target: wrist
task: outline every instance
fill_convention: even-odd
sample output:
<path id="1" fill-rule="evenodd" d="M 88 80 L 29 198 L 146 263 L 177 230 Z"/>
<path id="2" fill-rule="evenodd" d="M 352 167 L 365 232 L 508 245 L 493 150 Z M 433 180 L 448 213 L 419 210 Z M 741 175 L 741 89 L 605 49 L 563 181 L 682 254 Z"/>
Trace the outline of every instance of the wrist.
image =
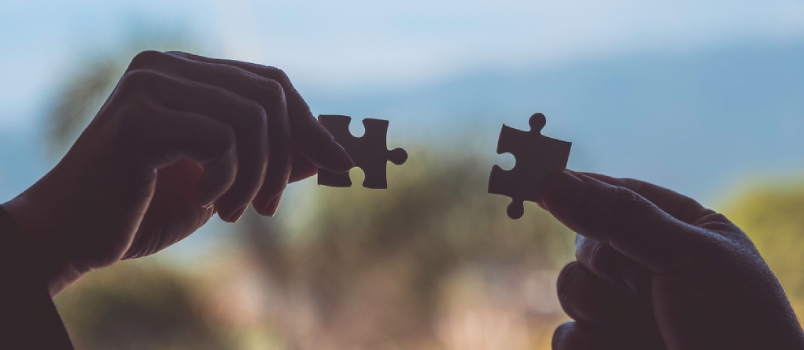
<path id="1" fill-rule="evenodd" d="M 35 251 L 33 242 L 23 232 L 16 223 L 13 217 L 6 209 L 5 204 L 0 207 L 0 261 L 0 274 L 7 277 L 12 276 L 16 279 L 21 279 L 29 281 L 38 281 L 44 284 L 44 279 L 42 275 L 41 266 L 36 263 L 38 260 L 33 252 Z"/>
<path id="2" fill-rule="evenodd" d="M 16 227 L 18 232 L 29 240 L 35 242 L 45 241 L 46 221 L 41 217 L 44 212 L 41 208 L 36 208 L 36 201 L 32 200 L 30 193 L 30 189 L 7 202 L 0 205 L 0 209 L 4 210 L 13 222 Z"/>
<path id="3" fill-rule="evenodd" d="M 42 281 L 47 287 L 51 296 L 55 296 L 59 292 L 89 270 L 76 267 L 66 263 L 67 259 L 62 258 L 57 244 L 53 244 L 51 239 L 53 230 L 47 227 L 49 220 L 45 220 L 42 216 L 45 211 L 40 208 L 36 208 L 36 204 L 25 193 L 0 206 L 0 210 L 7 215 L 7 219 L 13 227 L 17 259 L 20 272 L 25 274 L 29 277 Z"/>

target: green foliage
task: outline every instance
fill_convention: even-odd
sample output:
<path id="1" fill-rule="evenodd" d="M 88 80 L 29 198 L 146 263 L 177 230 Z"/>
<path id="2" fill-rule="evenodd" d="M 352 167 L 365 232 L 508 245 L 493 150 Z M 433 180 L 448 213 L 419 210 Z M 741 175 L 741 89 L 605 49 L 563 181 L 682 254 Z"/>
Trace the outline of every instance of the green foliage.
<path id="1" fill-rule="evenodd" d="M 770 186 L 757 186 L 747 189 L 727 206 L 724 212 L 731 220 L 745 231 L 752 240 L 768 264 L 781 282 L 799 317 L 804 316 L 804 182 Z"/>
<path id="2" fill-rule="evenodd" d="M 79 349 L 156 349 L 172 350 L 191 349 L 227 349 L 225 337 L 208 324 L 197 292 L 199 288 L 198 282 L 184 274 L 161 265 L 145 261 L 126 261 L 88 275 L 56 298 L 56 303 L 73 340 Z"/>
<path id="3" fill-rule="evenodd" d="M 46 116 L 47 140 L 53 154 L 60 156 L 69 147 L 98 111 L 105 100 L 110 94 L 131 60 L 137 53 L 147 50 L 169 51 L 167 50 L 194 51 L 199 47 L 191 38 L 179 29 L 157 28 L 141 23 L 120 41 L 121 45 L 106 51 L 93 47 L 93 51 L 78 55 L 77 62 L 71 65 L 70 73 L 66 77 L 55 97 Z"/>
<path id="4" fill-rule="evenodd" d="M 243 243 L 237 259 L 258 261 L 256 274 L 270 280 L 262 294 L 267 304 L 265 326 L 250 324 L 240 332 L 222 327 L 209 301 L 199 297 L 207 289 L 226 288 L 199 280 L 157 263 L 126 262 L 92 273 L 56 298 L 69 331 L 80 349 L 215 349 L 261 347 L 287 340 L 291 348 L 357 348 L 377 348 L 392 344 L 409 344 L 401 348 L 432 347 L 437 318 L 452 294 L 468 294 L 448 288 L 474 289 L 478 299 L 490 290 L 510 287 L 499 281 L 513 276 L 520 282 L 528 272 L 554 270 L 572 257 L 574 235 L 533 203 L 527 204 L 524 218 L 514 221 L 504 214 L 509 198 L 485 193 L 490 165 L 475 156 L 474 147 L 461 148 L 462 156 L 440 152 L 423 145 L 403 167 L 389 167 L 389 189 L 380 191 L 360 188 L 360 171 L 352 171 L 354 186 L 348 190 L 314 186 L 314 178 L 298 186 L 307 186 L 311 206 L 292 218 L 307 223 L 287 225 L 249 213 L 234 229 Z M 120 46 L 103 54 L 84 55 L 72 69 L 47 116 L 48 140 L 55 154 L 63 153 L 99 109 L 135 54 L 145 49 L 194 51 L 192 41 L 174 30 L 163 34 L 153 30 L 149 33 L 138 32 Z M 210 256 L 210 262 L 230 271 L 204 271 L 208 280 L 237 274 L 251 265 L 223 262 L 232 256 Z M 537 314 L 541 322 L 554 322 L 560 317 L 559 311 L 530 310 L 516 305 L 509 310 L 523 319 Z M 551 286 L 540 289 L 539 298 L 550 298 L 554 281 L 541 280 Z M 482 282 L 455 283 L 459 276 L 481 276 Z M 536 333 L 542 333 L 551 326 L 541 326 Z M 226 302 L 238 300 L 227 295 Z"/>
<path id="5" fill-rule="evenodd" d="M 316 206 L 310 231 L 316 238 L 315 250 L 319 259 L 326 259 L 363 266 L 369 261 L 409 253 L 427 265 L 442 263 L 450 264 L 480 262 L 487 263 L 526 263 L 543 267 L 557 267 L 557 261 L 564 261 L 571 252 L 571 235 L 548 214 L 531 203 L 524 218 L 516 221 L 509 219 L 504 212 L 510 198 L 486 194 L 489 166 L 470 156 L 458 156 L 417 152 L 403 169 L 391 169 L 389 177 L 390 189 L 381 191 L 358 188 L 347 189 L 317 188 Z M 360 183 L 359 171 L 352 171 L 356 184 Z M 322 267 L 332 265 L 325 262 Z"/>
<path id="6" fill-rule="evenodd" d="M 389 190 L 362 189 L 360 171 L 351 172 L 355 186 L 347 189 L 315 186 L 315 178 L 298 185 L 309 191 L 301 193 L 311 205 L 297 209 L 298 214 L 284 217 L 307 222 L 302 225 L 287 225 L 250 213 L 234 227 L 243 243 L 235 254 L 211 256 L 209 264 L 216 269 L 201 268 L 203 281 L 155 262 L 126 262 L 92 273 L 56 299 L 72 336 L 81 349 L 95 349 L 245 349 L 255 336 L 265 345 L 285 338 L 292 348 L 374 348 L 395 344 L 404 348 L 422 348 L 422 344 L 437 344 L 434 327 L 455 295 L 473 295 L 471 303 L 488 298 L 487 293 L 510 287 L 503 281 L 557 269 L 572 257 L 574 235 L 535 205 L 527 205 L 525 217 L 515 221 L 505 215 L 508 198 L 486 194 L 489 165 L 472 156 L 456 157 L 431 150 L 414 152 L 404 168 L 389 167 Z M 239 289 L 237 275 L 246 276 L 265 288 L 261 293 L 266 308 L 262 325 L 245 322 L 236 329 L 220 326 L 228 321 L 217 320 L 208 295 L 224 295 L 224 305 L 238 305 L 237 296 L 227 294 L 227 288 Z M 542 332 L 562 317 L 557 307 L 548 311 L 529 309 L 524 301 L 514 299 L 512 311 L 520 318 L 537 317 L 538 322 L 548 322 L 534 331 Z M 551 300 L 554 280 L 544 280 L 536 297 Z M 299 203 L 291 198 L 285 204 Z"/>
<path id="7" fill-rule="evenodd" d="M 362 176 L 359 170 L 352 170 L 353 188 L 310 187 L 313 205 L 302 214 L 307 223 L 293 232 L 280 233 L 275 225 L 260 226 L 261 221 L 255 217 L 251 221 L 249 240 L 253 252 L 262 259 L 267 275 L 282 276 L 275 281 L 288 286 L 303 286 L 310 293 L 321 324 L 330 327 L 348 328 L 349 315 L 357 314 L 366 319 L 372 334 L 385 341 L 403 342 L 417 334 L 429 333 L 444 299 L 445 286 L 453 275 L 469 269 L 483 272 L 490 283 L 513 271 L 555 270 L 572 258 L 574 235 L 543 210 L 530 202 L 523 218 L 519 220 L 508 219 L 505 210 L 510 198 L 486 194 L 489 165 L 473 156 L 456 156 L 431 150 L 412 152 L 410 160 L 402 167 L 389 167 L 388 190 L 371 190 L 360 187 Z M 382 308 L 367 306 L 363 300 L 382 299 Z M 348 334 L 355 330 L 343 329 Z"/>

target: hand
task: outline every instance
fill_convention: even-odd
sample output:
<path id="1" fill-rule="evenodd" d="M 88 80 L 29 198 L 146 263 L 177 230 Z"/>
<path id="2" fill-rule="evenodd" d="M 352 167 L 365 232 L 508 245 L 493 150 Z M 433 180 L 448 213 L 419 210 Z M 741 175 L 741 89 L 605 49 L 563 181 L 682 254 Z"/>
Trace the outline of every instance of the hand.
<path id="1" fill-rule="evenodd" d="M 33 239 L 47 266 L 44 276 L 53 295 L 86 272 L 121 260 L 153 254 L 183 239 L 207 222 L 215 212 L 226 222 L 235 222 L 251 203 L 260 214 L 271 216 L 276 212 L 283 191 L 287 184 L 316 174 L 318 167 L 337 172 L 346 172 L 354 165 L 349 157 L 312 115 L 307 105 L 280 69 L 241 62 L 211 59 L 178 52 L 164 53 L 149 51 L 136 56 L 111 95 L 94 119 L 56 167 L 24 193 L 3 205 L 21 229 Z"/>
<path id="2" fill-rule="evenodd" d="M 562 350 L 593 349 L 804 349 L 804 334 L 780 285 L 748 237 L 723 216 L 703 207 L 693 200 L 666 189 L 632 179 L 616 179 L 600 175 L 565 171 L 552 173 L 543 185 L 543 205 L 551 214 L 578 234 L 576 242 L 576 262 L 569 263 L 561 272 L 558 282 L 559 300 L 566 313 L 576 321 L 562 324 L 554 333 L 553 348 Z"/>

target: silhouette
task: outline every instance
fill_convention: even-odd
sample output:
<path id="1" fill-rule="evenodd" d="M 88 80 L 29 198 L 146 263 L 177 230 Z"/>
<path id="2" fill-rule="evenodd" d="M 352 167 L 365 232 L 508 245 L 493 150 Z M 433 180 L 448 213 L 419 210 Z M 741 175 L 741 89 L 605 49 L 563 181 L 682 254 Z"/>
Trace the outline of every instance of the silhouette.
<path id="1" fill-rule="evenodd" d="M 547 122 L 544 114 L 537 113 L 530 116 L 529 123 L 531 130 L 526 132 L 503 125 L 498 142 L 497 153 L 501 154 L 507 152 L 513 154 L 516 158 L 516 165 L 510 170 L 506 171 L 496 165 L 492 169 L 488 186 L 488 193 L 499 194 L 509 196 L 512 200 L 507 209 L 508 216 L 513 219 L 519 219 L 524 213 L 523 200 L 541 202 L 541 185 L 544 178 L 552 171 L 566 168 L 570 151 L 571 143 L 543 136 L 540 132 Z"/>
<path id="2" fill-rule="evenodd" d="M 44 293 L 53 296 L 91 270 L 111 265 L 125 258 L 135 258 L 153 254 L 187 237 L 216 213 L 226 222 L 237 221 L 250 203 L 263 215 L 274 215 L 286 184 L 314 175 L 319 167 L 336 172 L 351 169 L 353 162 L 324 127 L 317 122 L 284 73 L 275 68 L 223 60 L 216 60 L 184 53 L 147 51 L 136 56 L 106 103 L 64 157 L 49 173 L 20 195 L 2 206 L 20 230 L 33 241 L 41 269 L 26 270 L 42 281 Z M 19 281 L 7 280 L 2 285 L 15 286 Z M 10 343 L 7 348 L 31 348 Z"/>
<path id="3" fill-rule="evenodd" d="M 722 215 L 705 208 L 692 199 L 663 188 L 637 180 L 612 178 L 602 175 L 560 171 L 549 174 L 543 186 L 543 204 L 550 213 L 578 234 L 576 242 L 576 261 L 567 265 L 558 276 L 558 294 L 562 307 L 575 321 L 560 326 L 554 334 L 553 347 L 559 349 L 804 349 L 804 334 L 779 283 L 746 235 Z"/>
<path id="4" fill-rule="evenodd" d="M 62 323 L 39 272 L 42 262 L 35 246 L 15 224 L 11 216 L 0 205 L 0 349 L 72 349 L 69 337 Z"/>
<path id="5" fill-rule="evenodd" d="M 320 115 L 319 122 L 330 131 L 338 143 L 343 146 L 354 162 L 356 166 L 361 168 L 365 174 L 363 186 L 368 188 L 379 189 L 387 189 L 386 166 L 388 160 L 397 165 L 402 165 L 407 159 L 407 154 L 405 150 L 398 148 L 388 151 L 386 143 L 386 136 L 389 122 L 385 120 L 373 119 L 364 119 L 365 132 L 362 137 L 353 137 L 349 131 L 350 117 L 338 115 Z M 334 173 L 324 170 L 319 170 L 318 179 L 318 184 L 336 187 L 350 187 L 352 184 L 348 173 Z"/>
<path id="6" fill-rule="evenodd" d="M 95 116 L 95 114 L 112 91 L 133 57 L 145 50 L 197 52 L 204 46 L 188 32 L 179 27 L 166 27 L 161 24 L 145 21 L 132 23 L 128 33 L 117 40 L 120 45 L 114 49 L 104 50 L 96 47 L 78 52 L 81 58 L 70 64 L 72 73 L 59 85 L 59 91 L 50 107 L 46 111 L 44 127 L 51 156 L 60 158 L 73 143 L 79 134 Z"/>
<path id="7" fill-rule="evenodd" d="M 105 104 L 61 161 L 51 171 L 23 193 L 0 207 L 0 349 L 69 349 L 73 348 L 50 298 L 89 272 L 127 259 L 151 255 L 187 237 L 217 213 L 223 221 L 236 222 L 250 204 L 262 215 L 274 216 L 287 183 L 310 177 L 320 169 L 345 174 L 355 164 L 326 128 L 313 117 L 307 105 L 283 72 L 275 68 L 174 52 L 147 52 L 137 55 Z M 577 234 L 576 261 L 567 265 L 558 277 L 558 297 L 565 312 L 575 320 L 556 328 L 552 346 L 557 349 L 804 349 L 804 334 L 778 281 L 746 235 L 723 216 L 675 192 L 637 180 L 561 170 L 550 172 L 541 184 L 542 207 Z M 403 239 L 390 232 L 384 239 Z M 544 124 L 531 122 L 535 129 Z"/>

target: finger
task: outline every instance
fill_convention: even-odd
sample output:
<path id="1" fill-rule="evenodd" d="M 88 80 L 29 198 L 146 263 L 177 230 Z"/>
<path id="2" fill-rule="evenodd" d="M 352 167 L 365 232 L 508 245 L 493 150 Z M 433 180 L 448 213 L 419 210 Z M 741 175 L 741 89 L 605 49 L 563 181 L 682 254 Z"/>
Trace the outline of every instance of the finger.
<path id="1" fill-rule="evenodd" d="M 295 182 L 316 175 L 318 172 L 318 168 L 297 152 L 299 151 L 294 151 L 294 155 L 292 157 L 293 162 L 291 174 L 288 182 Z"/>
<path id="2" fill-rule="evenodd" d="M 141 66 L 149 67 L 181 76 L 191 80 L 220 87 L 261 104 L 266 112 L 270 155 L 262 187 L 252 201 L 257 212 L 264 215 L 273 215 L 281 193 L 288 184 L 292 165 L 291 154 L 292 148 L 290 122 L 284 88 L 276 81 L 256 74 L 232 65 L 194 60 L 181 53 L 144 52 L 131 64 L 135 67 Z M 242 207 L 237 212 L 241 212 L 246 208 Z"/>
<path id="3" fill-rule="evenodd" d="M 553 334 L 552 345 L 552 350 L 594 350 L 603 349 L 603 345 L 595 331 L 591 328 L 572 321 L 563 324 L 557 327 Z"/>
<path id="4" fill-rule="evenodd" d="M 650 318 L 648 299 L 631 296 L 613 285 L 604 281 L 596 276 L 577 262 L 571 262 L 560 272 L 557 283 L 557 290 L 560 303 L 565 312 L 573 319 L 586 323 L 611 327 L 629 324 L 640 319 L 646 319 Z"/>
<path id="5" fill-rule="evenodd" d="M 288 183 L 296 182 L 314 175 L 318 173 L 318 168 L 298 153 L 298 150 L 294 150 L 292 157 L 292 162 L 291 171 L 287 180 Z M 271 196 L 263 195 L 263 193 L 259 193 L 255 199 L 255 202 L 263 203 L 267 203 L 267 205 L 259 205 L 255 204 L 255 208 L 265 208 L 262 210 L 257 210 L 261 215 L 274 216 L 281 200 L 282 194 Z"/>
<path id="6" fill-rule="evenodd" d="M 609 184 L 629 189 L 641 195 L 667 213 L 680 220 L 693 225 L 701 218 L 714 213 L 713 211 L 704 207 L 699 203 L 693 199 L 668 189 L 646 182 L 634 179 L 626 178 L 615 178 L 600 174 L 592 173 L 575 173 L 584 176 L 588 176 Z"/>
<path id="7" fill-rule="evenodd" d="M 289 177 L 286 182 L 290 183 L 295 182 L 317 174 L 318 168 L 311 163 L 305 158 L 297 154 L 295 151 L 296 156 L 292 156 L 293 163 Z M 276 213 L 282 198 L 282 192 L 272 197 L 265 195 L 261 192 L 255 197 L 254 204 L 255 208 L 263 208 L 257 212 L 261 214 L 261 215 L 274 216 Z"/>
<path id="8" fill-rule="evenodd" d="M 187 159 L 202 165 L 204 169 L 198 194 L 198 203 L 211 203 L 225 193 L 235 181 L 238 163 L 234 131 L 228 125 L 198 114 L 171 110 L 146 101 L 125 107 L 117 113 L 124 113 L 115 141 L 121 155 L 118 159 L 132 161 L 133 165 L 147 169 L 157 169 L 165 167 L 183 158 Z"/>
<path id="9" fill-rule="evenodd" d="M 127 73 L 121 81 L 122 90 L 131 90 L 135 93 L 148 96 L 157 103 L 169 109 L 194 113 L 204 115 L 228 125 L 235 133 L 239 160 L 236 180 L 229 190 L 214 203 L 222 220 L 233 222 L 258 192 L 263 182 L 267 165 L 268 143 L 266 112 L 260 104 L 234 93 L 218 87 L 200 83 L 150 70 L 134 70 Z"/>
<path id="10" fill-rule="evenodd" d="M 651 275 L 648 269 L 623 255 L 607 244 L 602 242 L 587 238 L 581 235 L 576 235 L 576 260 L 585 268 L 603 280 L 617 286 L 626 292 L 632 295 L 641 294 L 648 290 L 651 280 Z"/>
<path id="11" fill-rule="evenodd" d="M 268 167 L 265 174 L 265 180 L 257 195 L 252 202 L 257 212 L 263 215 L 273 215 L 276 211 L 282 192 L 287 186 L 292 169 L 291 144 L 291 134 L 284 93 L 281 86 L 274 82 L 279 94 L 269 109 L 269 126 L 268 130 L 270 143 L 270 150 Z"/>
<path id="12" fill-rule="evenodd" d="M 227 90 L 260 104 L 265 111 L 267 121 L 264 126 L 253 126 L 267 133 L 269 154 L 262 154 L 267 163 L 261 188 L 251 201 L 257 211 L 262 214 L 266 214 L 267 209 L 271 207 L 271 200 L 279 196 L 287 185 L 291 169 L 291 151 L 292 147 L 290 126 L 284 89 L 278 82 L 233 66 L 222 64 L 205 62 L 189 59 L 178 53 L 163 53 L 152 51 L 140 53 L 132 62 L 132 67 L 147 67 L 183 77 L 193 81 L 211 85 Z M 247 203 L 238 202 L 234 207 L 233 216 L 238 216 L 244 212 Z"/>
<path id="13" fill-rule="evenodd" d="M 147 256 L 155 253 L 182 240 L 194 232 L 200 226 L 206 223 L 214 214 L 214 207 L 202 208 L 193 205 L 204 173 L 204 167 L 188 159 L 180 159 L 174 163 L 158 170 L 158 180 L 146 213 L 139 225 L 131 243 L 122 259 L 132 259 Z M 182 217 L 186 220 L 169 220 L 174 217 Z"/>
<path id="14" fill-rule="evenodd" d="M 650 183 L 628 178 L 614 178 L 599 174 L 589 173 L 576 173 L 580 176 L 588 176 L 613 185 L 627 188 L 641 195 L 658 206 L 658 207 L 674 217 L 689 224 L 704 228 L 722 232 L 737 232 L 733 224 L 725 216 L 710 209 L 704 207 L 696 201 L 690 198 L 659 186 Z"/>
<path id="15" fill-rule="evenodd" d="M 611 185 L 587 176 L 575 175 L 565 170 L 549 173 L 542 186 L 543 201 L 549 212 L 564 224 L 577 233 L 609 245 L 627 257 L 649 268 L 652 272 L 662 273 L 691 261 L 688 257 L 699 249 L 710 246 L 714 238 L 707 231 L 683 222 L 668 214 L 640 195 L 626 188 Z"/>
<path id="16" fill-rule="evenodd" d="M 571 322 L 560 325 L 554 332 L 552 342 L 552 349 L 557 350 L 663 350 L 667 349 L 660 334 L 655 327 L 644 327 L 637 325 L 633 327 L 615 329 L 591 325 L 580 322 Z"/>
<path id="17" fill-rule="evenodd" d="M 215 59 L 179 52 L 171 52 L 170 54 L 202 62 L 223 64 L 239 68 L 252 73 L 277 81 L 283 88 L 286 95 L 291 128 L 295 145 L 300 150 L 302 155 L 319 168 L 335 172 L 347 172 L 355 165 L 342 147 L 336 142 L 331 134 L 312 114 L 309 107 L 290 81 L 286 74 L 278 68 L 231 60 Z"/>

